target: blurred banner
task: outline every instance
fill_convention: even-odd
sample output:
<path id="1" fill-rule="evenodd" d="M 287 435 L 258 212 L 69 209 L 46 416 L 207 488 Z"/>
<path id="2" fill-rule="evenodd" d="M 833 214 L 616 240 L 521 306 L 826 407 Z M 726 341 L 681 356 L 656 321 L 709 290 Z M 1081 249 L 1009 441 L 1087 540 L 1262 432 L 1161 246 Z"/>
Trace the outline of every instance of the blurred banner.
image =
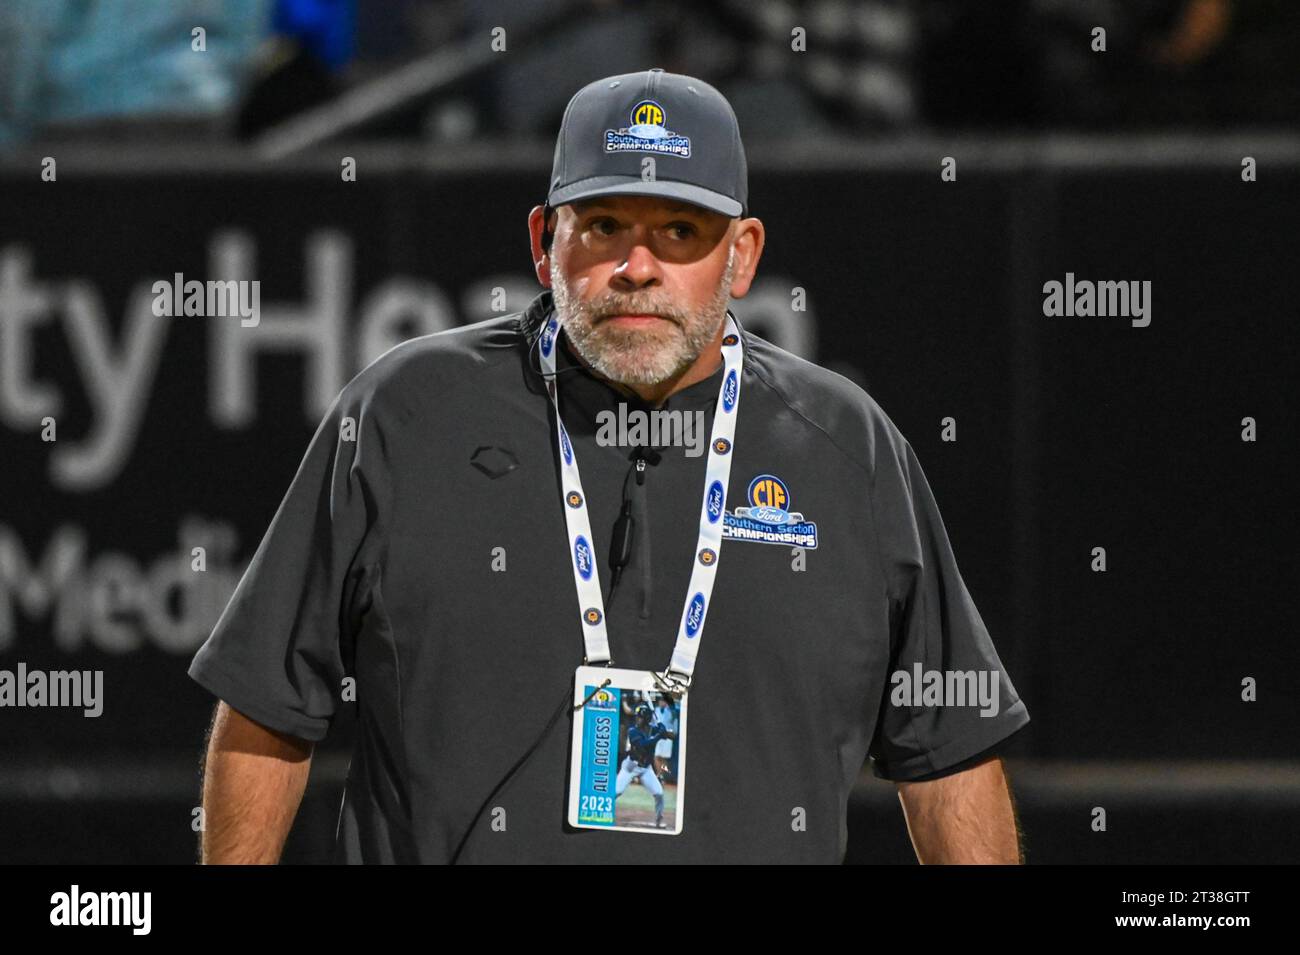
<path id="1" fill-rule="evenodd" d="M 1241 176 L 1251 146 L 1217 141 L 1174 164 L 1135 146 L 1125 162 L 1079 164 L 1029 148 L 963 166 L 960 150 L 906 149 L 752 170 L 751 199 L 769 234 L 754 292 L 733 306 L 750 330 L 863 383 L 911 440 L 935 489 L 964 577 L 1035 720 L 1018 745 L 1036 757 L 1296 757 L 1293 632 L 1295 489 L 1276 482 L 1295 446 L 1298 276 L 1292 260 L 1300 194 L 1297 154 L 1263 163 L 1255 182 Z M 276 509 L 327 404 L 353 374 L 397 341 L 522 309 L 536 293 L 524 219 L 546 184 L 542 163 L 429 166 L 417 157 L 359 165 L 355 182 L 327 163 L 275 166 L 215 155 L 210 162 L 69 163 L 46 182 L 36 161 L 3 166 L 0 229 L 0 669 L 103 670 L 103 711 L 11 709 L 0 722 L 0 749 L 12 765 L 149 753 L 196 759 L 213 701 L 185 675 Z M 158 314 L 156 282 L 258 282 L 259 318 Z M 1050 314 L 1053 281 L 1074 306 L 1085 282 L 1129 282 L 1146 315 Z M 957 181 L 941 178 L 943 156 L 956 155 Z M 1244 679 L 1258 680 L 1258 702 L 1241 701 Z M 1106 548 L 1110 573 L 1096 572 L 1096 547 Z"/>

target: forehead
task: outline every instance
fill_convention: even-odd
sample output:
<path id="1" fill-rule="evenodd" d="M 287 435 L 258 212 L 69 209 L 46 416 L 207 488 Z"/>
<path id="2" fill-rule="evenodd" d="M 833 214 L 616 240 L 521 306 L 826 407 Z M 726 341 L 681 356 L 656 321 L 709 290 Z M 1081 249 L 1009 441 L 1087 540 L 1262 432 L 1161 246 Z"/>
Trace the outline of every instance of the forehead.
<path id="1" fill-rule="evenodd" d="M 670 214 L 691 216 L 703 219 L 714 217 L 722 217 L 721 214 L 696 205 L 665 197 L 643 196 L 623 196 L 614 195 L 595 197 L 576 201 L 570 204 L 577 214 L 599 211 L 619 212 L 624 214 L 650 216 Z"/>

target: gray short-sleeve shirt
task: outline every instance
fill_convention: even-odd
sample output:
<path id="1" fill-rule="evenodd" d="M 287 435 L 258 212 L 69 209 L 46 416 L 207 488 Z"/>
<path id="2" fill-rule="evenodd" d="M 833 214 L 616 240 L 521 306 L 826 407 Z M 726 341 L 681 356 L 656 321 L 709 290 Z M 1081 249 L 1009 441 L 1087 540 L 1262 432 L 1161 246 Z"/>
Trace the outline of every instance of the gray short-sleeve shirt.
<path id="1" fill-rule="evenodd" d="M 328 412 L 232 600 L 190 667 L 190 676 L 233 707 L 266 726 L 310 740 L 323 739 L 338 708 L 343 677 L 355 677 L 359 729 L 339 822 L 337 862 L 840 862 L 845 852 L 848 793 L 868 756 L 877 775 L 896 781 L 923 778 L 962 766 L 1030 721 L 960 575 L 934 498 L 912 448 L 872 398 L 855 384 L 743 330 L 745 365 L 726 510 L 741 535 L 725 538 L 691 693 L 685 831 L 671 838 L 567 828 L 568 716 L 541 732 L 570 689 L 584 649 L 560 493 L 552 410 L 537 363 L 534 336 L 553 306 L 548 290 L 523 311 L 404 342 L 376 360 L 347 385 Z M 679 445 L 655 448 L 638 483 L 632 449 L 597 442 L 598 412 L 650 408 L 592 375 L 575 361 L 562 337 L 558 357 L 561 411 L 582 468 L 615 666 L 662 670 L 669 660 L 692 568 L 707 455 Z M 997 707 L 894 705 L 890 674 L 918 668 L 997 672 Z M 798 516 L 802 535 L 815 524 L 815 545 L 796 552 L 783 536 L 735 510 L 775 504 Z M 626 495 L 636 522 L 631 554 L 612 597 L 606 553 Z M 671 396 L 659 410 L 703 411 L 706 442 L 723 369 Z M 508 821 L 503 830 L 483 808 L 488 796 Z M 790 826 L 794 807 L 804 808 L 805 830 Z M 529 751 L 526 763 L 495 792 L 512 767 Z"/>

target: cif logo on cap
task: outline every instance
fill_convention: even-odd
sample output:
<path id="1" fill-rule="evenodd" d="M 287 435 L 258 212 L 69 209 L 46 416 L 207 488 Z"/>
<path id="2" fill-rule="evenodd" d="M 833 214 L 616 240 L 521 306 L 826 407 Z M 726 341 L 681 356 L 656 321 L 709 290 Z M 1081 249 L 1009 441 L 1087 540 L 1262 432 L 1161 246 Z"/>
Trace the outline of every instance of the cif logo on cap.
<path id="1" fill-rule="evenodd" d="M 583 535 L 578 535 L 575 541 L 574 552 L 575 564 L 583 580 L 589 580 L 593 569 L 592 558 L 590 546 Z"/>
<path id="2" fill-rule="evenodd" d="M 709 523 L 716 523 L 721 516 L 724 508 L 724 488 L 720 481 L 716 480 L 710 485 L 706 501 L 706 510 Z"/>
<path id="3" fill-rule="evenodd" d="M 738 387 L 738 383 L 735 369 L 732 369 L 728 374 L 723 390 L 723 408 L 724 412 L 731 412 L 734 408 L 736 403 Z"/>
<path id="4" fill-rule="evenodd" d="M 756 519 L 772 523 L 785 523 L 790 501 L 788 489 L 782 480 L 771 474 L 761 474 L 754 478 L 748 486 L 747 494 L 751 507 L 748 514 Z"/>
<path id="5" fill-rule="evenodd" d="M 694 638 L 698 633 L 704 617 L 705 599 L 702 592 L 696 592 L 687 608 L 685 619 L 685 633 L 688 638 Z"/>
<path id="6" fill-rule="evenodd" d="M 630 116 L 629 132 L 643 136 L 651 137 L 664 135 L 665 113 L 661 106 L 652 100 L 644 100 L 633 107 Z"/>
<path id="7" fill-rule="evenodd" d="M 666 114 L 662 106 L 653 100 L 642 100 L 631 108 L 628 126 L 618 129 L 605 129 L 604 134 L 604 152 L 609 153 L 632 152 L 646 152 L 688 158 L 691 154 L 691 138 L 666 127 Z"/>
<path id="8" fill-rule="evenodd" d="M 553 316 L 545 326 L 540 341 L 540 346 L 543 355 L 549 357 L 555 340 L 555 334 L 558 327 L 557 321 Z"/>

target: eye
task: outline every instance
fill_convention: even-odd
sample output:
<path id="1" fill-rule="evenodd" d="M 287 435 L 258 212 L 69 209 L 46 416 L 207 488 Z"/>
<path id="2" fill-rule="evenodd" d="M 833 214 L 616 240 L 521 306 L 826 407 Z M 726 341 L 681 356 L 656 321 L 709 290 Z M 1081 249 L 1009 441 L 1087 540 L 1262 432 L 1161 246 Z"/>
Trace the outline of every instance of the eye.
<path id="1" fill-rule="evenodd" d="M 610 216 L 601 216 L 593 219 L 589 222 L 589 228 L 596 232 L 597 234 L 607 236 L 612 235 L 614 231 L 604 231 L 601 226 L 608 225 L 615 228 L 617 224 Z"/>
<path id="2" fill-rule="evenodd" d="M 696 233 L 696 229 L 691 223 L 685 222 L 674 222 L 669 225 L 669 230 L 683 230 L 677 237 L 681 239 L 687 239 L 693 237 Z"/>

